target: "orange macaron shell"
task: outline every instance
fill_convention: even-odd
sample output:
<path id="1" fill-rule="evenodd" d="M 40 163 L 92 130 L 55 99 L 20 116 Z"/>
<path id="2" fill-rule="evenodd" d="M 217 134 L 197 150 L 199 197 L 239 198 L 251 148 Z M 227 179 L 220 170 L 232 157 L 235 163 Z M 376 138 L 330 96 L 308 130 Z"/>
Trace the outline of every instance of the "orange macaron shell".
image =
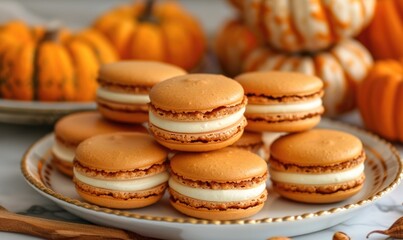
<path id="1" fill-rule="evenodd" d="M 285 135 L 278 138 L 271 144 L 269 164 L 270 168 L 270 173 L 273 189 L 282 196 L 289 199 L 301 202 L 310 203 L 330 203 L 344 200 L 359 192 L 362 188 L 365 181 L 364 166 L 365 158 L 365 152 L 362 144 L 360 140 L 351 134 L 335 130 L 321 129 L 314 129 L 309 131 Z"/>
<path id="2" fill-rule="evenodd" d="M 57 122 L 54 129 L 54 132 L 57 138 L 65 142 L 70 145 L 77 145 L 86 139 L 95 135 L 116 132 L 138 132 L 147 133 L 147 129 L 143 125 L 121 124 L 104 119 L 100 113 L 96 111 L 91 111 L 87 112 L 80 112 L 71 114 L 64 117 Z"/>
<path id="3" fill-rule="evenodd" d="M 316 77 L 298 73 L 289 72 L 267 71 L 260 72 L 252 72 L 241 74 L 234 79 L 239 82 L 243 87 L 246 93 L 252 93 L 256 95 L 256 96 L 261 95 L 271 96 L 273 98 L 279 98 L 285 96 L 295 96 L 303 95 L 308 96 L 314 94 L 323 89 L 323 83 L 320 79 Z M 269 84 L 264 84 L 265 82 L 269 82 Z"/>
<path id="4" fill-rule="evenodd" d="M 265 183 L 267 176 L 267 165 L 265 161 L 257 155 L 246 150 L 230 147 L 218 150 L 202 153 L 178 153 L 170 160 L 171 177 L 169 190 L 171 197 L 170 201 L 173 207 L 184 214 L 194 217 L 215 220 L 231 220 L 249 217 L 261 210 L 267 197 L 267 191 L 265 187 Z M 206 193 L 211 192 L 218 191 L 225 196 L 225 190 L 240 192 L 256 188 L 260 189 L 254 196 L 243 199 L 234 199 L 226 197 L 214 200 L 214 201 L 206 199 Z M 177 190 L 175 185 L 184 186 L 189 190 Z M 195 197 L 195 192 L 200 192 L 202 198 Z"/>
<path id="5" fill-rule="evenodd" d="M 313 130 L 295 134 L 290 134 L 279 138 L 274 141 L 271 146 L 271 155 L 285 164 L 294 164 L 300 166 L 312 166 L 333 165 L 353 160 L 360 156 L 363 152 L 363 146 L 361 141 L 356 137 L 350 134 L 336 130 L 324 129 L 313 129 Z M 292 151 L 288 150 L 292 148 Z"/>
<path id="6" fill-rule="evenodd" d="M 151 89 L 150 94 L 150 98 L 153 106 L 158 109 L 179 112 L 198 112 L 196 111 L 206 112 L 211 111 L 220 107 L 230 107 L 240 104 L 244 98 L 244 92 L 242 86 L 235 81 L 222 75 L 208 74 L 189 74 L 172 78 L 167 81 L 161 82 L 158 86 Z"/>
<path id="7" fill-rule="evenodd" d="M 147 122 L 148 118 L 148 108 L 147 104 L 139 105 L 126 104 L 110 102 L 111 101 L 106 101 L 98 97 L 97 102 L 97 108 L 100 114 L 104 116 L 105 118 L 110 119 L 116 122 L 131 124 Z"/>
<path id="8" fill-rule="evenodd" d="M 73 177 L 73 163 L 67 162 L 60 159 L 53 153 L 52 154 L 52 161 L 55 165 L 58 171 L 69 177 Z"/>
<path id="9" fill-rule="evenodd" d="M 97 93 L 97 103 L 99 111 L 108 119 L 120 122 L 131 123 L 139 123 L 146 122 L 148 118 L 148 94 L 151 88 L 156 84 L 169 78 L 180 75 L 186 74 L 186 71 L 176 66 L 169 64 L 155 61 L 135 60 L 130 61 L 120 61 L 104 65 L 100 68 L 97 80 L 100 86 Z"/>
<path id="10" fill-rule="evenodd" d="M 253 206 L 251 206 L 245 209 L 241 208 L 235 208 L 223 210 L 212 209 L 202 208 L 196 208 L 182 203 L 177 201 L 170 200 L 171 205 L 177 210 L 182 213 L 186 215 L 194 217 L 203 219 L 218 220 L 233 220 L 245 218 L 252 216 L 262 210 L 264 204 L 260 204 Z M 267 191 L 263 194 L 262 199 L 266 199 L 267 195 Z"/>
<path id="11" fill-rule="evenodd" d="M 233 147 L 239 148 L 243 149 L 256 153 L 260 152 L 259 151 L 263 146 L 264 145 L 262 133 L 258 132 L 256 132 L 244 131 L 240 139 L 230 146 Z"/>
<path id="12" fill-rule="evenodd" d="M 248 98 L 248 103 L 245 114 L 248 121 L 248 125 L 245 130 L 260 132 L 268 131 L 275 132 L 295 132 L 309 130 L 318 124 L 324 111 L 321 98 L 323 95 L 323 83 L 320 79 L 316 77 L 298 73 L 282 72 L 270 71 L 272 72 L 253 72 L 241 74 L 234 79 L 242 85 Z"/>
<path id="13" fill-rule="evenodd" d="M 72 152 L 74 152 L 79 143 L 90 137 L 101 134 L 116 132 L 138 132 L 147 133 L 148 131 L 144 126 L 136 124 L 120 124 L 104 119 L 100 113 L 95 111 L 91 111 L 87 112 L 81 112 L 68 115 L 60 119 L 56 124 L 54 130 L 56 142 Z M 59 171 L 68 176 L 73 177 L 73 158 L 70 162 L 58 157 L 52 149 L 52 158 L 55 165 Z"/>
<path id="14" fill-rule="evenodd" d="M 248 120 L 248 125 L 244 128 L 249 131 L 260 132 L 284 132 L 285 130 L 288 132 L 299 132 L 304 131 L 308 129 L 311 129 L 320 123 L 321 117 L 322 116 L 318 115 L 313 117 L 297 119 L 299 118 L 293 118 L 297 120 L 295 121 L 268 122 L 263 120 L 255 121 L 250 118 Z"/>
<path id="15" fill-rule="evenodd" d="M 102 195 L 102 189 L 96 188 L 88 188 L 85 190 L 77 185 L 81 184 L 75 180 L 76 184 L 76 191 L 81 197 L 87 201 L 97 205 L 112 208 L 120 209 L 124 209 L 139 208 L 151 205 L 159 201 L 162 197 L 164 193 L 166 188 L 166 184 L 157 187 L 146 193 L 146 197 L 133 196 L 129 197 L 121 198 L 110 196 L 112 191 L 105 191 Z M 130 196 L 130 193 L 122 193 L 125 194 Z M 144 193 L 143 191 L 139 193 Z"/>
<path id="16" fill-rule="evenodd" d="M 166 79 L 175 76 L 186 74 L 186 71 L 181 68 L 174 65 L 169 64 L 155 61 L 139 60 L 132 61 L 128 60 L 126 61 L 121 61 L 109 64 L 103 65 L 99 72 L 99 77 L 100 81 L 104 81 L 113 84 L 117 84 L 130 86 L 139 85 L 137 86 L 151 87 L 157 83 L 161 81 L 161 79 Z"/>
<path id="17" fill-rule="evenodd" d="M 339 202 L 351 197 L 356 194 L 362 189 L 363 185 L 364 184 L 361 184 L 354 187 L 332 193 L 325 194 L 319 193 L 311 193 L 292 191 L 285 190 L 282 188 L 277 186 L 273 186 L 273 189 L 282 196 L 288 199 L 293 200 L 298 202 L 311 203 L 316 203 L 321 204 Z"/>
<path id="18" fill-rule="evenodd" d="M 240 138 L 247 123 L 243 115 L 243 112 L 247 102 L 241 85 L 235 81 L 221 75 L 207 74 L 190 74 L 172 78 L 155 85 L 150 92 L 149 115 L 150 113 L 149 128 L 151 133 L 159 143 L 173 150 L 184 151 L 209 151 L 216 150 L 231 145 Z"/>
<path id="19" fill-rule="evenodd" d="M 163 164 L 167 156 L 168 150 L 157 144 L 153 138 L 146 134 L 140 133 L 115 133 L 111 134 L 105 134 L 96 138 L 90 138 L 80 144 L 76 151 L 76 155 L 75 159 L 79 164 L 92 169 L 100 169 L 103 171 L 127 171 L 139 169 L 146 169 L 154 165 L 159 165 Z"/>
<path id="20" fill-rule="evenodd" d="M 88 139 L 81 143 L 77 149 L 74 164 L 74 180 L 76 189 L 80 196 L 89 202 L 101 206 L 123 209 L 143 207 L 154 203 L 160 199 L 163 195 L 167 184 L 168 176 L 166 158 L 167 160 L 168 150 L 159 145 L 152 137 L 147 134 L 139 133 L 116 133 L 101 135 Z M 144 187 L 139 188 L 140 185 Z"/>

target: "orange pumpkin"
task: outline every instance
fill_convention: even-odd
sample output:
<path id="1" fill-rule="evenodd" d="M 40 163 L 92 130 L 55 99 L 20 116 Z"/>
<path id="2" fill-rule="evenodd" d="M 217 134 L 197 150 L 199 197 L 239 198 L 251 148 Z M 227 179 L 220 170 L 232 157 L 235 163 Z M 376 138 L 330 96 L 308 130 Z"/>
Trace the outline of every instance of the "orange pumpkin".
<path id="1" fill-rule="evenodd" d="M 282 71 L 294 71 L 317 76 L 323 80 L 325 84 L 325 93 L 324 98 L 325 114 L 328 116 L 335 116 L 353 109 L 355 106 L 356 85 L 363 80 L 366 76 L 373 63 L 370 53 L 358 42 L 353 40 L 345 40 L 329 50 L 310 54 L 306 53 L 296 54 L 289 54 L 281 53 L 271 49 L 262 47 L 252 52 L 246 60 L 244 66 L 244 72 L 255 71 L 275 70 Z"/>
<path id="2" fill-rule="evenodd" d="M 96 79 L 98 69 L 101 64 L 116 61 L 116 54 L 105 38 L 94 30 L 89 29 L 77 34 L 72 34 L 65 30 L 57 31 L 49 31 L 41 27 L 30 27 L 19 21 L 14 21 L 0 27 L 0 90 L 2 98 L 21 100 L 58 101 L 89 101 L 94 99 L 97 86 Z"/>
<path id="3" fill-rule="evenodd" d="M 202 29 L 197 21 L 189 14 L 184 11 L 177 3 L 169 1 L 165 1 L 154 5 L 152 0 L 145 3 L 137 2 L 130 6 L 124 6 L 114 9 L 97 19 L 94 25 L 96 29 L 100 30 L 111 42 L 122 59 L 139 59 L 159 61 L 170 63 L 181 67 L 187 70 L 192 70 L 200 63 L 204 55 L 205 47 L 205 41 Z"/>
<path id="4" fill-rule="evenodd" d="M 364 123 L 367 128 L 372 131 L 391 141 L 397 140 L 403 143 L 403 110 L 402 106 L 403 102 L 403 60 L 384 60 L 376 62 L 366 79 L 359 85 L 358 92 L 358 106 Z"/>
<path id="5" fill-rule="evenodd" d="M 334 0 L 330 1 L 326 0 L 281 0 L 277 1 L 265 0 L 243 0 L 243 12 L 246 20 L 250 26 L 257 30 L 270 46 L 277 49 L 289 52 L 310 51 L 316 51 L 324 49 L 344 39 L 357 35 L 362 29 L 372 18 L 375 4 L 375 0 Z"/>
<path id="6" fill-rule="evenodd" d="M 222 69 L 225 74 L 229 76 L 235 76 L 242 72 L 242 65 L 245 59 L 253 50 L 257 48 L 260 44 L 255 36 L 252 32 L 247 26 L 243 24 L 241 20 L 237 19 L 227 22 L 218 33 L 215 43 L 215 52 Z"/>
<path id="7" fill-rule="evenodd" d="M 358 36 L 358 40 L 362 42 L 370 51 L 375 59 L 384 59 L 393 58 L 398 59 L 403 57 L 403 0 L 378 0 L 374 17 L 370 25 Z"/>

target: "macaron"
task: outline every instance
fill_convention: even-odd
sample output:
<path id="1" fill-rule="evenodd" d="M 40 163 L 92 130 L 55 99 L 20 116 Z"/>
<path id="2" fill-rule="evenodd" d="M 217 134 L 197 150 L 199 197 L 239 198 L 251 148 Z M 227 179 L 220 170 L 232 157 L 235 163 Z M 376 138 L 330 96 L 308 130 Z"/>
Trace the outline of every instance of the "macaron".
<path id="1" fill-rule="evenodd" d="M 362 188 L 365 180 L 364 168 L 364 164 L 366 157 L 361 141 L 353 135 L 341 131 L 322 129 L 315 129 L 308 131 L 299 133 L 295 133 L 283 136 L 274 141 L 271 146 L 271 155 L 269 161 L 269 171 L 273 189 L 282 196 L 295 201 L 309 203 L 330 203 L 344 200 L 359 192 Z"/>
<path id="2" fill-rule="evenodd" d="M 272 72 L 253 72 L 241 74 L 235 78 L 243 87 L 248 98 L 248 103 L 245 114 L 248 121 L 248 125 L 245 130 L 264 132 L 262 131 L 278 132 L 293 132 L 304 131 L 312 128 L 318 124 L 324 111 L 322 104 L 322 98 L 324 91 L 324 87 L 323 83 L 319 78 L 301 73 L 281 72 L 270 71 Z"/>
<path id="3" fill-rule="evenodd" d="M 260 154 L 262 148 L 264 144 L 263 140 L 263 136 L 262 133 L 258 132 L 254 132 L 244 131 L 240 139 L 230 146 L 233 147 L 240 148 L 258 154 Z"/>
<path id="4" fill-rule="evenodd" d="M 162 197 L 167 186 L 168 176 L 166 160 L 168 151 L 157 143 L 152 137 L 147 134 L 139 133 L 113 133 L 95 136 L 84 141 L 77 147 L 74 163 L 74 181 L 76 190 L 83 199 L 91 203 L 101 206 L 112 208 L 122 209 L 139 208 L 153 204 L 158 201 Z"/>
<path id="5" fill-rule="evenodd" d="M 159 143 L 172 150 L 201 152 L 216 150 L 231 145 L 240 138 L 247 123 L 244 114 L 247 99 L 244 95 L 243 89 L 241 85 L 232 79 L 220 75 L 210 74 L 189 74 L 172 78 L 156 84 L 150 91 L 149 118 L 149 129 L 151 133 Z"/>
<path id="6" fill-rule="evenodd" d="M 219 150 L 201 153 L 188 153 L 184 152 L 178 153 L 171 159 L 170 164 L 171 174 L 169 182 L 170 203 L 175 209 L 184 214 L 193 217 L 214 220 L 232 220 L 250 217 L 261 210 L 267 198 L 266 182 L 267 176 L 267 165 L 265 161 L 257 155 L 248 151 L 236 148 L 229 147 Z"/>
<path id="7" fill-rule="evenodd" d="M 96 111 L 91 111 L 89 112 L 83 112 L 73 113 L 63 117 L 56 122 L 54 129 L 55 139 L 51 150 L 52 156 L 52 160 L 55 164 L 58 170 L 68 176 L 73 176 L 73 162 L 76 148 L 80 143 L 86 139 L 96 135 L 115 132 L 140 132 L 147 133 L 147 130 L 144 126 L 136 124 L 121 124 L 109 121 L 105 119 Z"/>
<path id="8" fill-rule="evenodd" d="M 152 86 L 159 82 L 172 77 L 185 74 L 185 70 L 173 65 L 159 62 L 134 60 L 132 61 L 121 61 L 103 65 L 99 71 L 98 79 L 99 87 L 97 91 L 97 103 L 100 113 L 105 117 L 111 120 L 128 123 L 138 123 L 147 122 L 148 118 L 148 106 L 149 98 L 148 94 Z"/>

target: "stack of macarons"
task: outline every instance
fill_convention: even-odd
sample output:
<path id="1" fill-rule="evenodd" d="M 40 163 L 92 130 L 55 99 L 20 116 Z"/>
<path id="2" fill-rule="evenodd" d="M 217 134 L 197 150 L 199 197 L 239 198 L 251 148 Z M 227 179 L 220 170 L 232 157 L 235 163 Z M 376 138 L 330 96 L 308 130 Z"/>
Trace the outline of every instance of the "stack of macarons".
<path id="1" fill-rule="evenodd" d="M 245 113 L 248 123 L 246 130 L 266 133 L 265 144 L 270 144 L 269 173 L 273 189 L 280 195 L 291 200 L 308 203 L 328 203 L 340 201 L 350 197 L 359 192 L 363 185 L 365 179 L 364 170 L 365 153 L 361 141 L 356 137 L 344 132 L 322 129 L 312 129 L 319 123 L 324 110 L 321 99 L 324 93 L 324 84 L 318 77 L 297 73 L 292 73 L 270 71 L 266 72 L 253 72 L 241 74 L 235 78 L 243 87 L 248 100 Z"/>
<path id="2" fill-rule="evenodd" d="M 78 193 L 89 202 L 104 206 L 115 208 L 130 208 L 146 206 L 159 200 L 165 191 L 168 175 L 165 162 L 168 150 L 159 145 L 149 134 L 144 124 L 148 119 L 148 92 L 153 85 L 168 78 L 187 73 L 180 68 L 169 64 L 150 61 L 122 61 L 104 65 L 99 69 L 99 85 L 97 101 L 99 111 L 74 113 L 59 119 L 55 126 L 55 139 L 52 149 L 52 159 L 57 169 L 68 176 L 73 177 Z M 105 196 L 114 196 L 111 198 Z"/>
<path id="3" fill-rule="evenodd" d="M 125 130 L 105 133 L 81 140 L 74 155 L 74 181 L 78 194 L 88 202 L 111 208 L 138 208 L 148 206 L 160 200 L 168 188 L 170 205 L 179 212 L 192 217 L 215 220 L 231 220 L 249 217 L 261 210 L 269 197 L 266 184 L 270 178 L 274 190 L 284 197 L 292 200 L 313 203 L 325 203 L 343 200 L 357 193 L 362 187 L 365 177 L 363 170 L 365 155 L 360 140 L 346 133 L 328 130 L 312 130 L 319 122 L 324 111 L 321 98 L 324 94 L 322 81 L 315 77 L 295 73 L 263 72 L 245 73 L 233 79 L 214 74 L 186 74 L 183 70 L 164 64 L 140 61 L 130 61 L 106 65 L 101 68 L 99 78 L 100 87 L 97 100 L 99 112 L 107 119 L 123 123 L 147 123 L 149 134 L 129 132 Z M 269 164 L 262 158 L 261 150 L 265 143 L 262 136 L 268 133 L 274 135 Z M 176 153 L 167 161 L 171 152 Z"/>
<path id="4" fill-rule="evenodd" d="M 247 123 L 244 115 L 247 103 L 247 99 L 241 85 L 232 79 L 220 75 L 208 74 L 188 74 L 168 79 L 155 85 L 150 92 L 149 117 L 149 130 L 153 137 L 162 145 L 177 152 L 170 160 L 171 176 L 169 182 L 170 201 L 172 206 L 180 212 L 193 217 L 218 220 L 228 220 L 248 217 L 261 210 L 267 197 L 266 182 L 268 169 L 267 164 L 261 157 L 250 151 L 256 151 L 262 144 L 262 135 L 257 133 L 243 134 Z"/>

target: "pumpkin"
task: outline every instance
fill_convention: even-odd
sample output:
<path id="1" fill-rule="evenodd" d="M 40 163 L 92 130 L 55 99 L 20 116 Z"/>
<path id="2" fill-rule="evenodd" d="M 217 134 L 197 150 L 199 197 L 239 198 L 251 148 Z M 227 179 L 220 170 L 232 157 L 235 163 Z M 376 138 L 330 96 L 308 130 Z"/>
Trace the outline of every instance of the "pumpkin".
<path id="1" fill-rule="evenodd" d="M 245 59 L 253 50 L 257 48 L 260 44 L 258 40 L 251 30 L 239 19 L 235 19 L 227 22 L 218 33 L 215 42 L 215 52 L 219 63 L 221 67 L 223 72 L 227 75 L 232 77 L 238 75 L 242 70 L 242 65 Z"/>
<path id="2" fill-rule="evenodd" d="M 368 27 L 358 36 L 358 40 L 366 46 L 372 54 L 375 59 L 384 59 L 393 58 L 398 59 L 403 57 L 403 0 L 378 0 L 374 18 Z"/>
<path id="3" fill-rule="evenodd" d="M 402 106 L 403 100 L 403 59 L 401 60 L 383 60 L 377 61 L 363 82 L 359 85 L 357 98 L 358 102 L 358 106 L 361 116 L 366 128 L 389 140 L 393 141 L 397 140 L 403 143 L 403 110 Z"/>
<path id="4" fill-rule="evenodd" d="M 342 40 L 357 35 L 362 29 L 371 19 L 373 15 L 375 6 L 375 0 L 288 0 L 243 0 L 243 14 L 248 24 L 255 29 L 270 46 L 279 50 L 290 52 L 309 51 L 316 51 L 324 49 Z"/>
<path id="5" fill-rule="evenodd" d="M 329 50 L 315 53 L 286 54 L 278 52 L 269 48 L 260 48 L 251 53 L 245 61 L 243 68 L 243 72 L 273 70 L 286 71 L 294 71 L 317 76 L 324 81 L 325 89 L 325 94 L 323 98 L 326 116 L 335 116 L 353 109 L 355 107 L 356 87 L 366 76 L 373 63 L 370 53 L 358 42 L 354 40 L 345 40 Z"/>
<path id="6" fill-rule="evenodd" d="M 97 86 L 96 77 L 100 64 L 116 61 L 116 54 L 105 38 L 96 31 L 88 29 L 76 34 L 72 34 L 66 30 L 47 30 L 42 27 L 31 27 L 20 21 L 13 21 L 0 27 L 0 90 L 2 98 L 20 100 L 59 101 L 87 101 L 94 100 Z"/>
<path id="7" fill-rule="evenodd" d="M 122 59 L 140 59 L 166 62 L 183 68 L 189 71 L 195 68 L 201 63 L 205 50 L 205 39 L 200 25 L 193 17 L 182 9 L 177 3 L 170 1 L 164 1 L 154 5 L 153 1 L 147 1 L 145 5 L 143 2 L 136 2 L 132 5 L 119 7 L 108 12 L 95 21 L 94 26 L 107 37 L 115 48 Z"/>

